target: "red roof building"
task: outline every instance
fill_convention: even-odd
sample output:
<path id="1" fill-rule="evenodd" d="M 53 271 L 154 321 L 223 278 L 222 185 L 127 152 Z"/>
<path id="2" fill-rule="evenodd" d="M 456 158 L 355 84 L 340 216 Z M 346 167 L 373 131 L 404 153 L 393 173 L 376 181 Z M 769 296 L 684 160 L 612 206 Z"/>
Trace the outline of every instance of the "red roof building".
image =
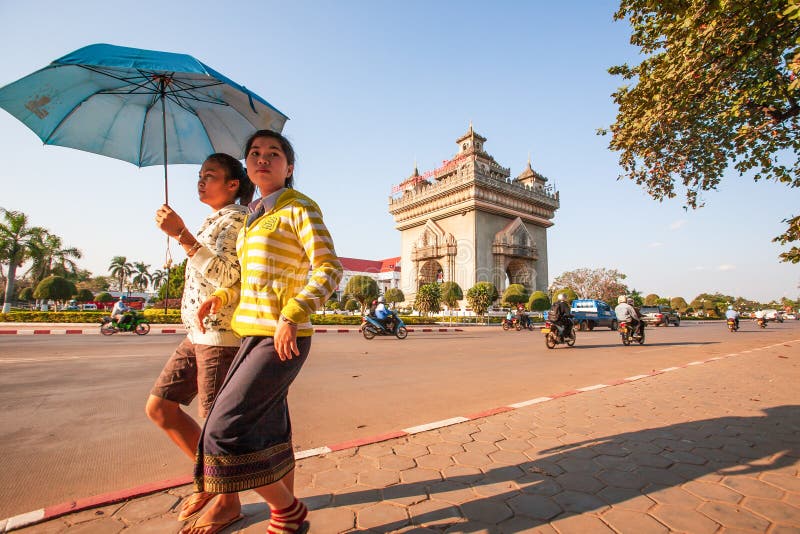
<path id="1" fill-rule="evenodd" d="M 359 275 L 368 276 L 376 280 L 381 294 L 385 293 L 388 288 L 400 288 L 400 257 L 396 257 L 379 260 L 371 260 L 354 258 L 338 257 L 343 267 L 343 277 L 336 291 L 337 295 L 340 296 L 351 277 Z"/>

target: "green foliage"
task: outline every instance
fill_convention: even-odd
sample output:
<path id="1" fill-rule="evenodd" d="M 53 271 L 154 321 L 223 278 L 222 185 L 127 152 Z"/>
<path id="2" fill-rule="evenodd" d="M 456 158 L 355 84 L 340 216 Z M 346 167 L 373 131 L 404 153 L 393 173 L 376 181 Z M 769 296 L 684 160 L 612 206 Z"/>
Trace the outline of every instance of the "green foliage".
<path id="1" fill-rule="evenodd" d="M 109 312 L 101 311 L 80 311 L 58 312 L 53 311 L 49 312 L 31 311 L 16 311 L 4 314 L 0 314 L 0 322 L 30 322 L 34 323 L 38 322 L 55 323 L 95 323 L 100 324 L 102 317 L 107 316 Z M 162 310 L 145 310 L 143 313 L 148 322 L 155 324 L 181 324 L 180 312 L 176 310 L 170 310 L 170 314 L 164 315 Z"/>
<path id="2" fill-rule="evenodd" d="M 34 243 L 46 230 L 40 227 L 34 227 L 28 226 L 28 217 L 24 213 L 7 209 L 0 207 L 0 213 L 4 217 L 0 224 L 0 263 L 8 266 L 5 274 L 6 284 L 4 295 L 4 311 L 8 311 L 12 299 L 13 301 L 16 271 L 31 255 Z"/>
<path id="3" fill-rule="evenodd" d="M 132 276 L 133 274 L 132 285 L 140 291 L 144 291 L 150 283 L 152 279 L 152 276 L 149 271 L 150 266 L 145 264 L 142 262 L 134 262 L 133 265 Z"/>
<path id="4" fill-rule="evenodd" d="M 612 138 L 608 147 L 618 152 L 623 175 L 641 185 L 656 200 L 675 197 L 676 182 L 685 188 L 687 207 L 702 207 L 702 192 L 716 189 L 730 164 L 741 176 L 750 175 L 756 180 L 780 181 L 790 187 L 800 187 L 800 106 L 797 99 L 800 86 L 800 3 L 796 0 L 755 0 L 727 2 L 661 2 L 637 0 L 622 0 L 614 19 L 628 21 L 632 29 L 631 43 L 640 48 L 641 63 L 632 67 L 625 64 L 608 69 L 611 74 L 621 76 L 627 84 L 611 95 L 619 108 L 616 122 L 609 127 Z M 800 219 L 792 217 L 786 232 L 774 240 L 784 245 L 800 240 Z M 800 248 L 794 247 L 780 255 L 781 261 L 800 262 Z"/>
<path id="5" fill-rule="evenodd" d="M 73 283 L 60 276 L 51 275 L 40 282 L 36 287 L 33 293 L 34 298 L 39 299 L 66 300 L 76 293 L 76 288 Z"/>
<path id="6" fill-rule="evenodd" d="M 545 311 L 550 309 L 551 303 L 549 298 L 545 292 L 541 291 L 534 291 L 531 295 L 528 304 L 528 309 L 532 311 Z"/>
<path id="7" fill-rule="evenodd" d="M 498 293 L 496 288 L 491 282 L 479 282 L 467 291 L 466 297 L 469 305 L 476 315 L 484 315 L 493 302 L 498 299 Z"/>
<path id="8" fill-rule="evenodd" d="M 363 275 L 351 276 L 347 283 L 344 292 L 352 298 L 356 300 L 360 303 L 362 313 L 366 310 L 370 303 L 379 296 L 379 290 L 376 281 L 371 277 Z"/>
<path id="9" fill-rule="evenodd" d="M 157 296 L 159 301 L 163 301 L 167 296 L 167 290 L 169 290 L 169 299 L 170 303 L 174 299 L 180 300 L 182 297 L 185 278 L 185 270 L 188 259 L 184 259 L 180 264 L 171 268 L 169 272 L 169 281 L 160 287 Z"/>
<path id="10" fill-rule="evenodd" d="M 112 260 L 109 266 L 109 272 L 113 278 L 117 280 L 118 291 L 123 292 L 125 289 L 125 283 L 130 276 L 133 270 L 133 265 L 129 262 L 125 256 L 115 256 Z"/>
<path id="11" fill-rule="evenodd" d="M 360 309 L 361 305 L 356 299 L 350 299 L 346 302 L 344 310 L 352 312 Z"/>
<path id="12" fill-rule="evenodd" d="M 686 312 L 689 306 L 683 297 L 674 297 L 669 301 L 669 306 L 673 309 L 678 311 L 682 314 Z"/>
<path id="13" fill-rule="evenodd" d="M 462 289 L 455 281 L 448 281 L 441 284 L 441 302 L 451 309 L 455 307 L 459 303 L 457 302 L 464 298 Z"/>
<path id="14" fill-rule="evenodd" d="M 565 295 L 567 303 L 570 303 L 574 300 L 578 298 L 578 296 L 574 290 L 569 287 L 565 287 L 567 288 L 558 289 L 552 292 L 552 297 L 551 302 L 556 302 L 558 294 L 562 293 Z"/>
<path id="15" fill-rule="evenodd" d="M 656 294 L 651 293 L 651 294 L 646 295 L 644 298 L 644 305 L 647 306 L 655 306 L 659 304 L 660 297 Z"/>
<path id="16" fill-rule="evenodd" d="M 627 292 L 627 297 L 633 299 L 633 305 L 638 308 L 644 305 L 644 299 L 639 291 L 635 289 L 632 289 Z M 616 306 L 616 304 L 613 305 Z M 616 298 L 615 301 L 616 303 Z"/>
<path id="17" fill-rule="evenodd" d="M 25 287 L 19 292 L 18 299 L 26 302 L 30 301 L 34 299 L 33 294 L 33 288 L 31 287 Z"/>
<path id="18" fill-rule="evenodd" d="M 74 296 L 75 299 L 79 302 L 86 302 L 93 301 L 94 297 L 93 293 L 89 290 L 84 288 L 85 289 L 78 289 Z"/>
<path id="19" fill-rule="evenodd" d="M 36 237 L 31 243 L 30 257 L 32 266 L 28 271 L 35 286 L 49 275 L 55 275 L 63 277 L 69 280 L 76 280 L 78 276 L 78 267 L 74 260 L 82 257 L 81 251 L 74 247 L 64 247 L 61 238 L 47 231 L 37 233 Z"/>
<path id="20" fill-rule="evenodd" d="M 441 291 L 440 284 L 435 282 L 420 286 L 417 292 L 415 301 L 414 308 L 424 315 L 426 315 L 440 311 L 441 295 Z"/>
<path id="21" fill-rule="evenodd" d="M 502 302 L 507 305 L 512 305 L 515 307 L 519 304 L 527 303 L 529 298 L 528 292 L 522 284 L 510 284 L 503 294 Z"/>
<path id="22" fill-rule="evenodd" d="M 405 297 L 402 291 L 398 288 L 390 288 L 385 291 L 384 297 L 386 302 L 390 304 L 393 309 L 397 303 L 405 301 Z"/>
<path id="23" fill-rule="evenodd" d="M 95 302 L 114 302 L 115 298 L 107 292 L 101 292 L 94 297 Z"/>

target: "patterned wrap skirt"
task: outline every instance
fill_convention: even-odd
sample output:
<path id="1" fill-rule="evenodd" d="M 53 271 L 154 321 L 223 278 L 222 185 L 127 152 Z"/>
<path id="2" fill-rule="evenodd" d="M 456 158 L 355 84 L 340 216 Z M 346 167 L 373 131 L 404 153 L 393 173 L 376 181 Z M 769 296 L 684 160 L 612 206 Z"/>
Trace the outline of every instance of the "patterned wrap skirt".
<path id="1" fill-rule="evenodd" d="M 274 348 L 273 337 L 245 337 L 202 429 L 194 469 L 194 484 L 196 492 L 231 493 L 251 489 L 277 482 L 294 468 L 294 455 L 291 438 L 291 427 L 287 399 L 288 389 L 304 364 L 311 346 L 311 337 L 297 337 L 297 344 L 301 354 L 282 362 Z"/>

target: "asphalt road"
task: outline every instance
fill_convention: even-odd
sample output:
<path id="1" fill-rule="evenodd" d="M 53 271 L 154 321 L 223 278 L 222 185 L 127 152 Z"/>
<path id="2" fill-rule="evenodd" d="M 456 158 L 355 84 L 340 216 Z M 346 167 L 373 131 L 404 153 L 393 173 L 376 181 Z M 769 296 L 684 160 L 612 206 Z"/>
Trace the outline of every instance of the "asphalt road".
<path id="1" fill-rule="evenodd" d="M 498 327 L 471 327 L 457 333 L 412 333 L 405 341 L 381 337 L 368 342 L 357 334 L 316 334 L 310 357 L 290 395 L 296 449 L 302 450 L 385 433 L 438 420 L 467 415 L 501 406 L 707 358 L 800 338 L 800 322 L 772 323 L 764 330 L 756 330 L 754 323 L 743 321 L 743 330 L 731 335 L 722 323 L 648 329 L 647 345 L 623 347 L 617 334 L 606 329 L 579 333 L 576 347 L 547 350 L 540 332 L 504 332 Z M 143 407 L 151 386 L 170 352 L 181 341 L 182 335 L 114 336 L 0 336 L 0 519 L 70 500 L 189 474 L 192 463 L 144 416 Z"/>

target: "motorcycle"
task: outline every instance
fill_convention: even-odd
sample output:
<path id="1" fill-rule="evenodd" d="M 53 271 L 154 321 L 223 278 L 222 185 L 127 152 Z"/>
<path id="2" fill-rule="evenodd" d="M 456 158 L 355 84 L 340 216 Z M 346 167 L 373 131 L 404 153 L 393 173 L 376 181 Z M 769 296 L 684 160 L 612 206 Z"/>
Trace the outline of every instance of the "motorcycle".
<path id="1" fill-rule="evenodd" d="M 528 317 L 525 323 L 519 321 L 517 317 L 513 317 L 511 320 L 504 318 L 502 322 L 502 327 L 505 332 L 512 329 L 519 331 L 524 328 L 533 331 L 533 326 L 532 321 Z"/>
<path id="2" fill-rule="evenodd" d="M 576 339 L 576 329 L 574 325 L 570 328 L 570 332 L 565 338 L 564 333 L 564 328 L 550 321 L 546 321 L 545 326 L 541 328 L 541 332 L 545 334 L 545 342 L 548 349 L 554 349 L 557 344 L 564 343 L 570 347 L 574 346 Z"/>
<path id="3" fill-rule="evenodd" d="M 139 314 L 134 313 L 129 315 L 129 320 L 122 323 L 119 323 L 110 316 L 106 316 L 101 319 L 101 323 L 100 330 L 101 334 L 108 336 L 112 335 L 118 332 L 132 332 L 138 335 L 144 335 L 148 334 L 150 330 L 150 326 L 144 316 Z"/>
<path id="4" fill-rule="evenodd" d="M 757 325 L 762 328 L 766 328 L 766 324 L 767 322 L 766 318 L 761 317 L 756 319 Z"/>
<path id="5" fill-rule="evenodd" d="M 730 332 L 734 332 L 738 330 L 739 328 L 736 323 L 736 320 L 732 318 L 728 318 L 726 322 Z"/>
<path id="6" fill-rule="evenodd" d="M 361 330 L 365 339 L 370 340 L 377 336 L 395 336 L 399 339 L 405 339 L 408 334 L 405 324 L 401 318 L 394 312 L 390 310 L 390 315 L 385 319 L 383 324 L 376 318 L 366 314 L 362 319 Z"/>
<path id="7" fill-rule="evenodd" d="M 625 321 L 618 323 L 618 330 L 621 336 L 623 345 L 628 346 L 637 341 L 641 346 L 645 343 L 644 324 L 642 327 L 641 333 L 636 332 L 635 326 Z"/>

